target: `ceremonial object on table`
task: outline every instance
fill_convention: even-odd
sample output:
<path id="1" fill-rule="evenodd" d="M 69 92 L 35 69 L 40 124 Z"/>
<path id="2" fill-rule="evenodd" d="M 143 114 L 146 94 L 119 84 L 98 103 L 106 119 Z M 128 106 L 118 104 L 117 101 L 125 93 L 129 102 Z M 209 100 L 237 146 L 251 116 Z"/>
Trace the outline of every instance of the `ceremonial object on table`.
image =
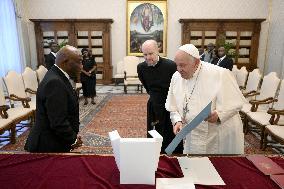
<path id="1" fill-rule="evenodd" d="M 148 184 L 155 185 L 155 171 L 157 170 L 163 137 L 155 130 L 148 131 L 153 138 L 121 138 L 116 130 L 108 133 L 109 135 L 115 158 L 116 163 L 118 168 L 120 172 L 120 184 Z"/>
<path id="2" fill-rule="evenodd" d="M 172 153 L 178 145 L 186 136 L 189 133 L 194 129 L 203 121 L 210 115 L 211 111 L 212 100 L 197 116 L 182 129 L 175 137 L 172 141 L 167 147 L 165 150 L 165 152 L 169 155 L 173 154 Z"/>

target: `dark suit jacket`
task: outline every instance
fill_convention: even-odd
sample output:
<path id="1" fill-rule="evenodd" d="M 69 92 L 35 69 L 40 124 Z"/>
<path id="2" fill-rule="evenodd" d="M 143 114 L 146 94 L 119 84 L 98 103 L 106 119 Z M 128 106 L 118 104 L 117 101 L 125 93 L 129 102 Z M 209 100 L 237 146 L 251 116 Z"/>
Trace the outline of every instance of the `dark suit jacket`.
<path id="1" fill-rule="evenodd" d="M 49 54 L 45 56 L 45 64 L 47 69 L 49 70 L 55 63 L 55 61 L 56 57 L 50 52 Z"/>
<path id="2" fill-rule="evenodd" d="M 36 117 L 35 126 L 31 128 L 31 131 L 26 142 L 25 146 L 25 150 L 32 152 L 67 152 L 71 150 L 71 145 L 75 142 L 79 128 L 79 106 L 77 96 L 70 83 L 66 77 L 58 67 L 53 66 L 47 73 L 42 81 L 39 86 L 37 91 L 36 108 Z"/>
<path id="3" fill-rule="evenodd" d="M 219 63 L 219 66 L 230 70 L 232 71 L 233 65 L 233 60 L 227 56 Z M 216 63 L 217 65 L 217 62 Z"/>

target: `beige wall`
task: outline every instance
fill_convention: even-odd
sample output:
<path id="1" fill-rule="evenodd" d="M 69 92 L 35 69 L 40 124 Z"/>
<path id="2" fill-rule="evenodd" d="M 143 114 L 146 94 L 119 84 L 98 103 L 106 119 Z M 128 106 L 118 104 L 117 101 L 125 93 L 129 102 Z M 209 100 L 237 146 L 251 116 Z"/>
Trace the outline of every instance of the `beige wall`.
<path id="1" fill-rule="evenodd" d="M 117 62 L 121 60 L 126 54 L 126 0 L 59 0 L 25 0 L 25 16 L 29 19 L 49 19 L 72 18 L 110 18 L 114 20 L 112 27 L 112 61 L 115 72 Z M 267 18 L 268 10 L 269 0 L 217 0 L 213 1 L 203 0 L 168 0 L 168 32 L 167 53 L 169 58 L 173 58 L 176 51 L 181 42 L 181 24 L 177 21 L 181 18 L 211 19 L 210 18 L 236 19 L 241 18 L 249 19 L 247 18 Z M 264 65 L 268 27 L 268 23 L 263 23 L 260 39 L 260 44 L 258 62 L 259 67 L 263 69 Z M 31 45 L 30 48 L 34 50 L 31 54 L 32 62 L 35 62 L 35 52 L 34 38 L 32 28 L 29 28 Z M 277 7 L 277 3 L 283 4 L 282 0 L 275 0 L 276 4 L 272 9 L 276 9 L 275 14 L 279 15 L 281 11 L 281 7 L 283 13 L 283 6 Z M 274 66 L 267 65 L 268 69 L 273 69 Z M 280 49 L 280 43 L 275 48 Z M 270 43 L 274 43 L 272 39 Z M 277 27 L 276 25 L 272 27 Z"/>
<path id="2" fill-rule="evenodd" d="M 271 18 L 269 34 L 268 43 L 267 61 L 267 65 L 265 68 L 265 73 L 271 72 L 272 71 L 276 71 L 279 77 L 280 75 L 283 79 L 284 73 L 284 21 L 284 1 L 282 0 L 272 0 Z"/>

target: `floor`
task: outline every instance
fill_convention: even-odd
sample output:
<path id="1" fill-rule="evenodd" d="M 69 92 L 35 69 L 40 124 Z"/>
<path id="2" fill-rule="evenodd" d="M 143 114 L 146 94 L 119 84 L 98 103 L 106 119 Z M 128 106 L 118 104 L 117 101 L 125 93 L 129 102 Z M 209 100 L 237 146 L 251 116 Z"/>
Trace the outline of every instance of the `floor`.
<path id="1" fill-rule="evenodd" d="M 107 94 L 124 94 L 124 86 L 121 84 L 117 85 L 97 85 L 96 88 L 97 93 L 99 94 L 97 98 L 96 99 L 97 102 L 100 102 Z M 137 90 L 137 87 L 133 86 L 129 86 L 131 87 L 128 87 L 128 93 L 131 94 L 140 94 L 140 91 Z M 25 127 L 17 131 L 17 137 L 27 130 L 27 128 Z M 8 142 L 9 141 L 1 142 L 0 140 L 0 148 L 7 144 Z M 84 119 L 83 125 L 85 125 L 92 119 Z M 85 112 L 81 115 L 83 116 L 87 116 L 85 115 L 89 114 L 89 111 L 83 111 Z M 6 132 L 5 133 L 0 136 L 8 136 L 9 134 L 10 133 Z M 87 107 L 82 105 L 83 109 L 89 110 L 91 108 L 85 108 Z M 143 89 L 143 93 L 145 94 L 146 92 L 144 88 Z M 88 106 L 91 106 L 91 104 L 88 104 Z M 282 153 L 283 155 L 283 152 L 279 152 Z M 82 96 L 82 94 L 79 95 Z M 26 124 L 28 123 L 23 123 Z M 102 99 L 100 99 L 101 97 Z M 19 126 L 21 126 L 20 124 Z"/>
<path id="2" fill-rule="evenodd" d="M 99 84 L 96 86 L 96 90 L 98 94 L 106 94 L 110 93 L 117 94 L 123 94 L 124 92 L 124 88 L 123 84 L 113 85 L 115 84 L 109 85 L 103 85 Z M 15 137 L 18 137 L 29 128 L 25 127 L 21 127 L 23 126 L 20 124 L 18 124 L 17 129 L 17 136 Z M 137 91 L 137 87 L 135 86 L 129 86 L 127 89 L 127 93 L 132 94 L 137 94 L 141 92 L 139 91 Z M 9 141 L 4 141 L 0 139 L 0 148 L 9 143 Z M 1 138 L 8 136 L 9 136 L 9 133 L 10 132 L 6 131 L 1 135 Z M 143 93 L 147 93 L 146 92 L 144 88 L 142 89 Z M 21 124 L 27 124 L 25 122 Z M 81 97 L 83 95 L 81 94 L 80 94 Z M 82 91 L 80 92 L 82 93 Z"/>
<path id="3" fill-rule="evenodd" d="M 123 84 L 120 84 L 116 85 L 97 85 L 96 88 L 97 93 L 116 93 L 114 94 L 120 93 L 124 93 L 124 88 Z M 131 86 L 127 87 L 127 93 L 139 93 L 139 91 L 137 91 L 137 87 L 135 86 Z M 142 92 L 145 93 L 146 93 L 145 89 L 143 87 Z"/>

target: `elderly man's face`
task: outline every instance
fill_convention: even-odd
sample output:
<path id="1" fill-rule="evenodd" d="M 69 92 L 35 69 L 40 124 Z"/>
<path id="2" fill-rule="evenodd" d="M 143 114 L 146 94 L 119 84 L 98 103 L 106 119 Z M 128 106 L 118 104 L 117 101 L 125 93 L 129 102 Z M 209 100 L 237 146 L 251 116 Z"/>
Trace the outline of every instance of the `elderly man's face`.
<path id="1" fill-rule="evenodd" d="M 177 66 L 177 69 L 179 73 L 180 73 L 182 78 L 186 79 L 190 79 L 192 77 L 196 70 L 198 66 L 198 60 L 195 59 L 183 51 L 179 50 L 176 54 L 176 55 L 174 60 Z"/>
<path id="2" fill-rule="evenodd" d="M 144 45 L 142 48 L 142 51 L 146 62 L 147 64 L 152 65 L 156 63 L 157 63 L 158 59 L 158 50 L 155 46 L 151 44 L 146 44 L 148 45 Z"/>

